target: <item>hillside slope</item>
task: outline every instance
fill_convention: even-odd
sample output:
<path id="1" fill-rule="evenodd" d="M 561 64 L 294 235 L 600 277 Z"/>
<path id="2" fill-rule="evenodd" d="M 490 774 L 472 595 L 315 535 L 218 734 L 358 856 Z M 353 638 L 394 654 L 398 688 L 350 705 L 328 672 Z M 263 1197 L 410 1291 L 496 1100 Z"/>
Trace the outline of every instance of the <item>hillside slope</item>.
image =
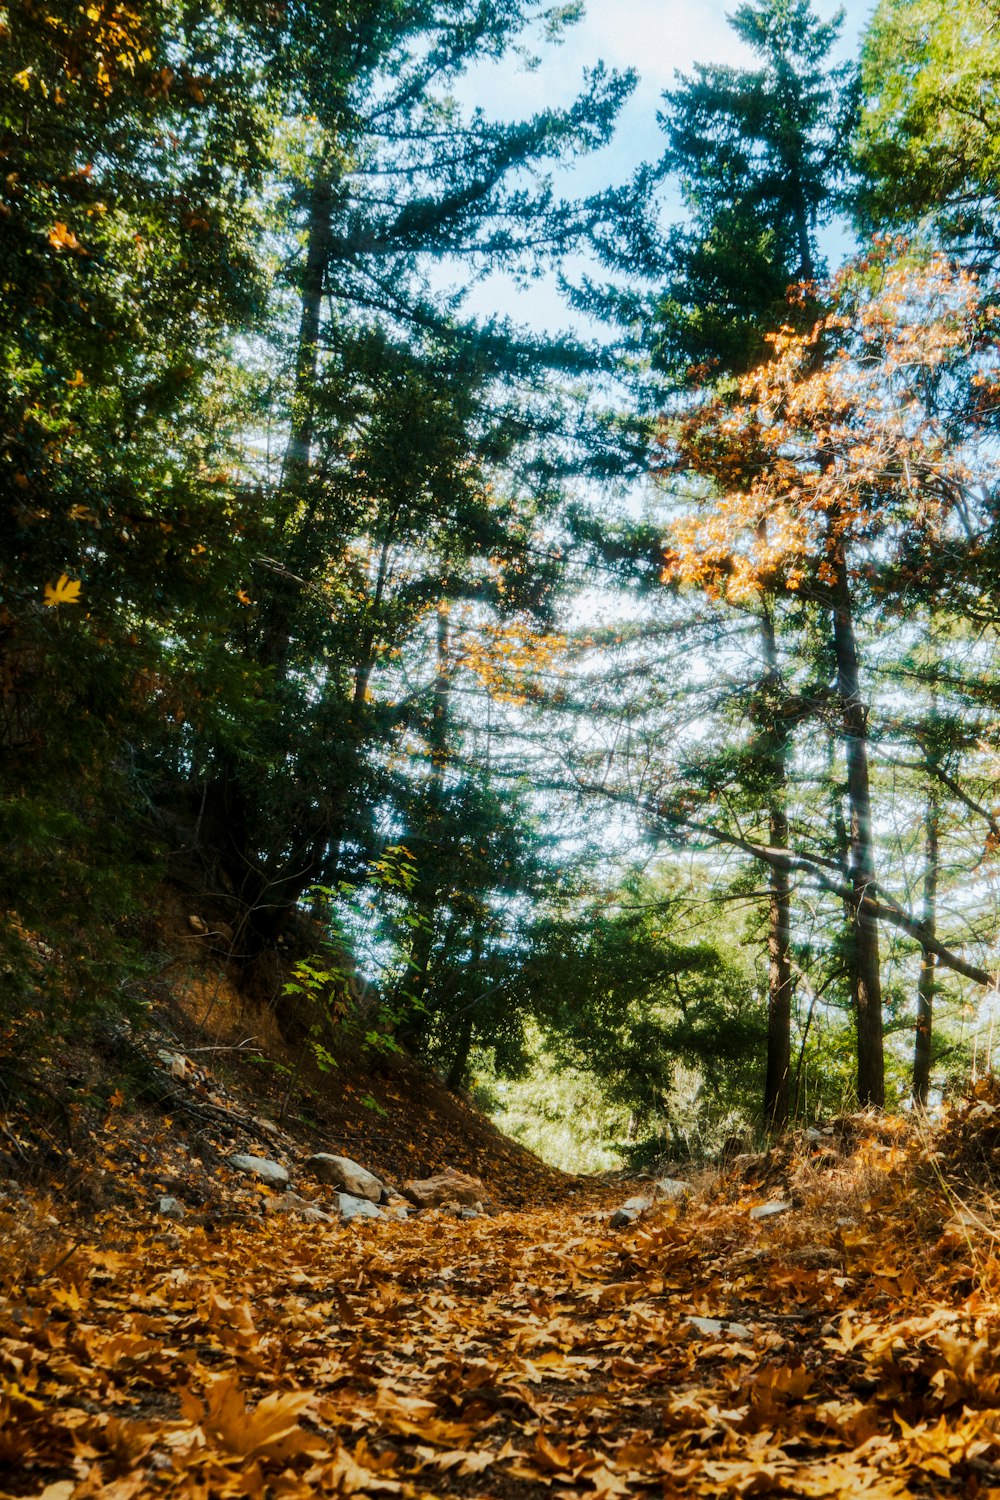
<path id="1" fill-rule="evenodd" d="M 211 1215 L 259 1211 L 262 1196 L 227 1166 L 232 1152 L 274 1158 L 298 1181 L 300 1163 L 316 1151 L 351 1157 L 393 1186 L 451 1168 L 480 1177 L 493 1204 L 515 1206 L 565 1193 L 573 1182 L 506 1137 L 485 1117 L 404 1052 L 363 1049 L 345 1037 L 341 1052 L 321 1068 L 281 990 L 289 963 L 276 961 L 269 1000 L 240 992 L 227 959 L 225 927 L 190 910 L 190 897 L 169 886 L 161 891 L 154 918 L 157 975 L 146 987 L 142 1019 L 131 1022 L 106 1016 L 31 1062 L 0 1061 L 0 1102 L 7 1122 L 0 1140 L 0 1179 L 44 1189 L 72 1215 L 121 1205 L 153 1207 L 161 1194 L 173 1194 L 193 1212 Z M 208 931 L 193 931 L 192 917 Z"/>

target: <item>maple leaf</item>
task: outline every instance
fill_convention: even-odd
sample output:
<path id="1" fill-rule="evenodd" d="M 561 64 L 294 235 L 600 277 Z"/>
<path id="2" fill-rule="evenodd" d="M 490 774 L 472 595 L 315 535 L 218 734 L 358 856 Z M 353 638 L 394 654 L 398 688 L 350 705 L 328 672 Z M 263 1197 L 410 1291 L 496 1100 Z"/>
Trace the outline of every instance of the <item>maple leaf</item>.
<path id="1" fill-rule="evenodd" d="M 48 243 L 55 249 L 59 250 L 64 249 L 79 255 L 86 255 L 87 252 L 76 236 L 64 222 L 57 221 L 48 232 Z"/>
<path id="2" fill-rule="evenodd" d="M 44 590 L 44 605 L 54 607 L 64 604 L 75 604 L 79 602 L 82 585 L 80 580 L 71 580 L 66 574 L 62 574 L 55 584 L 47 583 Z"/>
<path id="3" fill-rule="evenodd" d="M 206 1387 L 204 1401 L 189 1391 L 181 1392 L 182 1413 L 203 1431 L 204 1435 L 224 1451 L 248 1462 L 262 1457 L 282 1462 L 300 1453 L 324 1453 L 327 1445 L 316 1435 L 301 1428 L 298 1419 L 314 1399 L 311 1392 L 274 1393 L 264 1398 L 253 1410 L 249 1412 L 236 1373 L 220 1375 Z"/>

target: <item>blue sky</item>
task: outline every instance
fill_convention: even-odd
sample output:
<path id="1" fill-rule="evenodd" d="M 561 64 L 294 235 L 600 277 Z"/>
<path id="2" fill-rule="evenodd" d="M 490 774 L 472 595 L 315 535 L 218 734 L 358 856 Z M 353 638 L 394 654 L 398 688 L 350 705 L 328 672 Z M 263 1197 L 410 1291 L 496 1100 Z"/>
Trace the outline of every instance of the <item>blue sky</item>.
<path id="1" fill-rule="evenodd" d="M 584 18 L 566 32 L 561 44 L 538 47 L 539 64 L 530 70 L 514 59 L 476 69 L 461 92 L 465 98 L 502 117 L 524 116 L 551 105 L 568 103 L 579 90 L 583 69 L 599 60 L 617 69 L 634 69 L 639 75 L 638 87 L 623 114 L 612 145 L 560 180 L 582 192 L 626 179 L 639 162 L 658 159 L 664 143 L 656 118 L 664 90 L 673 86 L 677 72 L 689 72 L 696 62 L 750 65 L 753 57 L 741 46 L 725 18 L 736 6 L 726 0 L 588 0 Z M 568 321 L 552 288 L 542 283 L 520 294 L 495 277 L 473 293 L 470 305 L 481 311 L 500 309 L 537 326 L 555 327 Z M 840 55 L 853 56 L 875 0 L 844 0 L 845 21 Z M 816 0 L 816 10 L 826 19 L 839 8 L 827 0 Z M 839 246 L 831 244 L 827 253 L 835 261 Z"/>

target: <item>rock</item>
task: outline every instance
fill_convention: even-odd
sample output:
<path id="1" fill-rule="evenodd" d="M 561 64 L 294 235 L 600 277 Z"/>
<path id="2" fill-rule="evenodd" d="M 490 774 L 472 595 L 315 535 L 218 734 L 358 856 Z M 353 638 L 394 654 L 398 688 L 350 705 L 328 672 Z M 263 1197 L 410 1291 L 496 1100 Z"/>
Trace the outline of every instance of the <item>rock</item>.
<path id="1" fill-rule="evenodd" d="M 762 1175 L 766 1172 L 769 1162 L 768 1153 L 746 1153 L 733 1158 L 729 1165 L 734 1172 L 739 1174 L 744 1181 L 748 1181 L 753 1177 Z"/>
<path id="2" fill-rule="evenodd" d="M 759 1220 L 782 1214 L 791 1210 L 793 1206 L 789 1201 L 774 1201 L 758 1205 L 751 1209 L 749 1217 L 753 1220 Z"/>
<path id="3" fill-rule="evenodd" d="M 636 1196 L 626 1201 L 621 1207 L 622 1210 L 636 1214 L 640 1214 L 652 1206 L 654 1200 L 648 1197 Z"/>
<path id="4" fill-rule="evenodd" d="M 354 1196 L 347 1193 L 341 1192 L 336 1195 L 339 1214 L 344 1222 L 349 1222 L 356 1218 L 373 1218 L 377 1219 L 382 1217 L 381 1211 L 370 1199 Z"/>
<path id="5" fill-rule="evenodd" d="M 611 1228 L 616 1229 L 624 1228 L 636 1221 L 640 1215 L 653 1205 L 654 1199 L 649 1197 L 636 1196 L 628 1200 L 613 1213 L 608 1221 Z"/>
<path id="6" fill-rule="evenodd" d="M 457 1213 L 458 1217 L 464 1220 L 473 1220 L 478 1219 L 481 1215 L 481 1211 L 473 1207 L 463 1206 L 458 1208 Z"/>
<path id="7" fill-rule="evenodd" d="M 381 1180 L 349 1158 L 325 1153 L 318 1153 L 308 1158 L 303 1165 L 320 1181 L 335 1187 L 352 1196 L 369 1200 L 376 1204 L 381 1201 L 384 1190 Z"/>
<path id="8" fill-rule="evenodd" d="M 161 1196 L 158 1203 L 158 1212 L 161 1216 L 180 1221 L 186 1217 L 186 1211 L 182 1203 L 176 1198 L 172 1196 Z"/>
<path id="9" fill-rule="evenodd" d="M 418 1208 L 438 1207 L 452 1202 L 471 1207 L 485 1198 L 486 1192 L 482 1180 L 447 1167 L 443 1172 L 429 1178 L 409 1181 L 403 1185 L 403 1194 Z"/>
<path id="10" fill-rule="evenodd" d="M 692 1189 L 689 1183 L 677 1179 L 663 1178 L 654 1182 L 654 1193 L 656 1200 L 677 1202 L 684 1201 L 692 1195 Z"/>
<path id="11" fill-rule="evenodd" d="M 235 1154 L 228 1159 L 231 1166 L 241 1172 L 254 1176 L 273 1188 L 282 1190 L 287 1187 L 290 1179 L 287 1170 L 275 1161 L 251 1155 Z"/>
<path id="12" fill-rule="evenodd" d="M 206 935 L 209 931 L 209 925 L 204 919 L 197 915 L 192 914 L 188 916 L 188 925 L 190 930 L 199 935 Z"/>
<path id="13" fill-rule="evenodd" d="M 321 1223 L 330 1224 L 334 1222 L 334 1217 L 292 1191 L 288 1191 L 279 1198 L 269 1199 L 266 1206 L 271 1213 L 281 1213 L 291 1215 L 308 1223 Z"/>
<path id="14" fill-rule="evenodd" d="M 638 1216 L 637 1212 L 624 1208 L 620 1208 L 611 1215 L 609 1222 L 609 1226 L 613 1229 L 618 1229 L 625 1228 L 634 1223 Z"/>
<path id="15" fill-rule="evenodd" d="M 179 1080 L 187 1080 L 194 1074 L 194 1066 L 187 1057 L 182 1054 L 173 1052 L 165 1049 L 160 1049 L 157 1055 L 172 1077 Z"/>
<path id="16" fill-rule="evenodd" d="M 692 1315 L 688 1315 L 684 1321 L 703 1335 L 716 1337 L 723 1336 L 739 1339 L 750 1339 L 752 1335 L 751 1330 L 744 1325 L 736 1322 L 723 1321 Z"/>

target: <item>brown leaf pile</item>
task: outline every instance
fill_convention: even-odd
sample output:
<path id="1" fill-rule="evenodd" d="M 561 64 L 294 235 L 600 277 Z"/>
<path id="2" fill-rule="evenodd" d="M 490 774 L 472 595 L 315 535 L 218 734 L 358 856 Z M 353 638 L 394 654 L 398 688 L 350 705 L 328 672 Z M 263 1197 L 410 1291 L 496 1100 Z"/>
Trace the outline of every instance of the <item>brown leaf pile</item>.
<path id="1" fill-rule="evenodd" d="M 961 1495 L 1000 1500 L 1000 1259 L 988 1207 L 959 1204 L 924 1142 L 882 1130 L 832 1166 L 829 1150 L 804 1151 L 785 1184 L 793 1209 L 755 1221 L 749 1212 L 770 1190 L 732 1175 L 710 1198 L 652 1208 L 622 1235 L 606 1223 L 621 1189 L 598 1211 L 552 1206 L 465 1222 L 434 1210 L 405 1223 L 299 1226 L 290 1222 L 165 1229 L 109 1217 L 86 1243 L 25 1242 L 23 1225 L 6 1224 L 0 1321 L 0 1492 L 49 1500 L 144 1496 L 196 1497 L 431 1496 L 703 1496 L 876 1497 Z"/>

